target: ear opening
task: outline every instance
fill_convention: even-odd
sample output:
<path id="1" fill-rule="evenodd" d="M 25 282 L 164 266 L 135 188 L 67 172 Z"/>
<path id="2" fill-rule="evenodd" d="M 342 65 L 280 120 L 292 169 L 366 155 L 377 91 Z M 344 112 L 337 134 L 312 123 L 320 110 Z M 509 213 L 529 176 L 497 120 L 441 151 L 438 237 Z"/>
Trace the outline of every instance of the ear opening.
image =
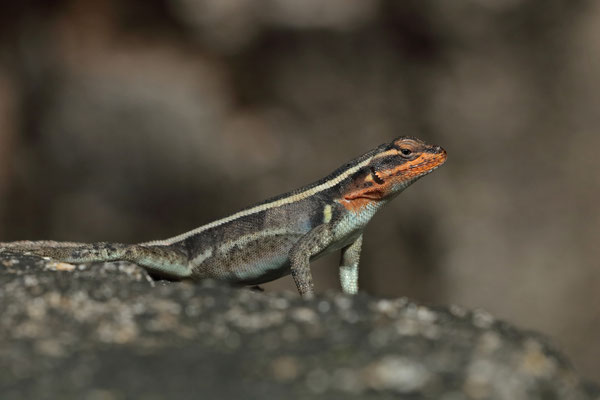
<path id="1" fill-rule="evenodd" d="M 381 185 L 382 184 L 385 182 L 383 179 L 378 176 L 376 171 L 375 171 L 374 167 L 370 167 L 371 175 L 373 179 L 376 183 Z"/>

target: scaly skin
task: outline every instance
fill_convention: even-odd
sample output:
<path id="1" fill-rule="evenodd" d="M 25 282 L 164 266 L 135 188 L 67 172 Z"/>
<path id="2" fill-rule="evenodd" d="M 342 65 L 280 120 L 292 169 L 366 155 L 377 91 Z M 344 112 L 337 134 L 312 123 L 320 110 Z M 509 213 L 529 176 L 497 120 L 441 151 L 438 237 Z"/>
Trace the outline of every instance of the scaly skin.
<path id="1" fill-rule="evenodd" d="M 315 295 L 309 266 L 310 261 L 332 251 L 341 250 L 340 277 L 343 292 L 352 294 L 358 292 L 358 269 L 363 229 L 377 210 L 418 179 L 434 170 L 446 161 L 446 152 L 441 147 L 429 145 L 418 139 L 409 137 L 399 137 L 390 143 L 382 145 L 343 166 L 322 180 L 248 208 L 230 216 L 169 239 L 138 244 L 100 243 L 91 244 L 49 241 L 0 243 L 0 251 L 28 252 L 62 261 L 75 263 L 124 260 L 136 263 L 154 274 L 173 279 L 218 279 L 239 284 L 257 284 L 273 280 L 291 273 L 301 296 L 309 298 Z"/>

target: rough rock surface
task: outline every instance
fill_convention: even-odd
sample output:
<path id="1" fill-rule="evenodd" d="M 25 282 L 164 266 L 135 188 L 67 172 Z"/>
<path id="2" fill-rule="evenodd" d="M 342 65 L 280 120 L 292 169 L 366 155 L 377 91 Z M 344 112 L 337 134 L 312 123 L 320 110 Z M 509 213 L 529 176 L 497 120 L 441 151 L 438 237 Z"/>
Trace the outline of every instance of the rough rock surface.
<path id="1" fill-rule="evenodd" d="M 567 361 L 541 335 L 520 330 L 482 311 L 469 311 L 458 307 L 432 308 L 404 299 L 380 299 L 363 294 L 353 297 L 333 292 L 321 295 L 312 301 L 303 301 L 294 293 L 262 293 L 211 282 L 197 284 L 154 282 L 140 267 L 126 263 L 71 265 L 31 256 L 3 253 L 0 259 L 0 399 L 43 398 L 79 399 L 174 398 L 256 399 L 275 398 L 480 399 L 600 399 L 599 387 L 582 381 Z"/>

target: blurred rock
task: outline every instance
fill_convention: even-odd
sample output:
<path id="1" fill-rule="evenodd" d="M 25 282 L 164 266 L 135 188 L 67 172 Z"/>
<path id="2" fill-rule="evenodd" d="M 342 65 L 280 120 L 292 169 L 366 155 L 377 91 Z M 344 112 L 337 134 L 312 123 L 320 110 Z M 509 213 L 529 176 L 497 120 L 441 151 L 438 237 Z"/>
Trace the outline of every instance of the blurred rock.
<path id="1" fill-rule="evenodd" d="M 218 52 L 235 53 L 252 43 L 262 31 L 272 28 L 303 29 L 320 29 L 336 31 L 344 31 L 359 27 L 373 19 L 379 10 L 380 0 L 332 0 L 325 3 L 317 0 L 306 0 L 302 1 L 292 0 L 173 0 L 171 6 L 174 14 L 195 32 L 197 38 Z"/>
<path id="2" fill-rule="evenodd" d="M 541 335 L 516 329 L 481 310 L 471 311 L 458 307 L 432 308 L 402 298 L 385 299 L 361 295 L 354 297 L 331 292 L 307 303 L 294 294 L 265 294 L 209 282 L 197 284 L 153 282 L 142 269 L 127 263 L 72 265 L 4 252 L 0 257 L 1 306 L 0 323 L 0 396 L 4 399 L 39 398 L 183 398 L 328 398 L 395 398 L 406 395 L 413 399 L 588 399 L 600 399 L 600 388 L 581 380 L 568 363 Z"/>

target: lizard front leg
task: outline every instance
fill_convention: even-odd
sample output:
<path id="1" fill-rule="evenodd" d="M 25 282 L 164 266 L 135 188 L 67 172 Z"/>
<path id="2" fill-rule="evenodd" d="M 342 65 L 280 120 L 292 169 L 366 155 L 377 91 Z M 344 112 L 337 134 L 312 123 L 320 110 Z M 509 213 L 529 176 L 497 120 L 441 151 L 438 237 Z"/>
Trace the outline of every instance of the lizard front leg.
<path id="1" fill-rule="evenodd" d="M 329 224 L 323 224 L 314 228 L 306 234 L 294 245 L 290 251 L 289 256 L 291 268 L 291 273 L 298 290 L 302 297 L 311 299 L 314 295 L 314 288 L 312 280 L 312 275 L 310 269 L 310 258 L 324 250 L 333 242 L 333 236 Z"/>
<path id="2" fill-rule="evenodd" d="M 358 291 L 358 269 L 363 237 L 362 233 L 354 242 L 342 249 L 342 253 L 340 262 L 339 271 L 341 286 L 344 293 L 351 294 L 356 294 Z"/>

